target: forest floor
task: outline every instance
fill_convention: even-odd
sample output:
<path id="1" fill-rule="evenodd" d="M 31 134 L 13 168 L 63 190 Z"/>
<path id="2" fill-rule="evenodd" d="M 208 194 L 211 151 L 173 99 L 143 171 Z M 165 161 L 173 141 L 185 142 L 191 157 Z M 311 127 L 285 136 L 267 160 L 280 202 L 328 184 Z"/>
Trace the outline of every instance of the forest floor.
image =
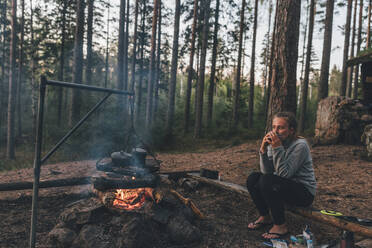
<path id="1" fill-rule="evenodd" d="M 372 176 L 371 163 L 361 159 L 360 155 L 363 150 L 363 146 L 339 145 L 311 147 L 317 182 L 317 193 L 313 207 L 319 209 L 333 210 L 361 218 L 372 218 Z M 189 195 L 209 218 L 198 224 L 203 237 L 202 243 L 189 247 L 263 247 L 260 235 L 266 230 L 249 231 L 246 227 L 250 221 L 254 221 L 257 215 L 252 202 L 248 197 L 238 196 L 215 189 L 203 189 L 195 194 Z M 157 153 L 157 159 L 161 160 L 161 171 L 172 171 L 195 170 L 206 168 L 220 171 L 221 180 L 243 185 L 247 177 L 251 172 L 258 169 L 258 150 L 259 140 L 239 145 L 220 148 L 206 149 L 202 152 L 172 153 Z M 28 243 L 31 213 L 32 190 L 22 190 L 9 192 L 0 192 L 0 247 L 27 247 Z M 90 188 L 86 185 L 69 187 L 42 189 L 40 191 L 37 237 L 37 247 L 48 247 L 45 242 L 48 232 L 55 226 L 58 216 L 69 203 L 88 195 Z M 88 176 L 95 172 L 95 159 L 90 161 L 70 162 L 47 165 L 43 166 L 41 174 L 41 180 L 46 180 L 75 177 Z M 326 243 L 333 239 L 339 238 L 341 230 L 291 214 L 286 214 L 291 234 L 300 234 L 304 225 L 309 224 L 318 243 Z M 0 183 L 19 181 L 32 181 L 33 175 L 33 169 L 22 169 L 0 173 Z"/>

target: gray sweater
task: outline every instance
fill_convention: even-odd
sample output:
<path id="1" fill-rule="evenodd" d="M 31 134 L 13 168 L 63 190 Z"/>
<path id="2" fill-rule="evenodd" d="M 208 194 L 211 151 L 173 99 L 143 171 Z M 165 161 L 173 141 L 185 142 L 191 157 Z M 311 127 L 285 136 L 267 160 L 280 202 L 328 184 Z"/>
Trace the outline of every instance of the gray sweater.
<path id="1" fill-rule="evenodd" d="M 297 139 L 288 144 L 283 144 L 283 146 L 272 148 L 270 144 L 267 148 L 267 152 L 263 154 L 260 153 L 260 169 L 262 173 L 267 174 L 272 173 L 281 177 L 290 179 L 303 184 L 309 191 L 309 192 L 315 196 L 316 188 L 316 181 L 313 167 L 312 158 L 310 153 L 310 149 L 305 139 Z"/>

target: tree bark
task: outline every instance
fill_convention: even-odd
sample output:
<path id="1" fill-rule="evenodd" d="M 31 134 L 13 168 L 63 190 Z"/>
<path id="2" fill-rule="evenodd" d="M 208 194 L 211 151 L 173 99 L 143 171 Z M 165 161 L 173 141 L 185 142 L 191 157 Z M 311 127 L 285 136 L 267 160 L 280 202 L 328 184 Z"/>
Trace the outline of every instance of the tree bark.
<path id="1" fill-rule="evenodd" d="M 192 29 L 192 35 L 190 45 L 191 46 L 190 50 L 190 54 L 188 70 L 187 85 L 186 96 L 185 101 L 184 122 L 184 132 L 187 133 L 189 129 L 190 121 L 190 110 L 191 100 L 192 82 L 194 74 L 193 65 L 195 50 L 195 45 L 196 29 L 198 17 L 197 18 L 198 8 L 198 0 L 194 0 L 193 20 Z"/>
<path id="2" fill-rule="evenodd" d="M 356 25 L 356 20 L 357 4 L 358 0 L 354 0 L 354 5 L 353 24 L 352 32 L 351 45 L 351 49 L 349 59 L 353 58 L 354 56 L 355 39 Z M 351 97 L 352 95 L 352 85 L 354 69 L 354 66 L 350 66 L 349 68 L 348 66 L 348 75 L 347 82 L 346 95 L 347 97 Z"/>
<path id="3" fill-rule="evenodd" d="M 200 138 L 202 133 L 202 127 L 203 105 L 204 88 L 205 72 L 206 58 L 208 43 L 209 24 L 210 6 L 210 0 L 204 0 L 204 18 L 202 38 L 202 46 L 200 64 L 200 68 L 197 93 L 197 98 L 196 119 L 194 133 L 194 138 Z"/>
<path id="4" fill-rule="evenodd" d="M 7 144 L 7 153 L 6 155 L 8 159 L 15 159 L 15 127 L 14 125 L 15 121 L 16 87 L 17 89 L 16 74 L 15 72 L 16 68 L 16 58 L 17 34 L 16 30 L 17 24 L 17 0 L 12 0 L 12 7 L 11 30 L 11 34 L 10 57 L 9 80 L 9 88 L 8 107 L 8 111 Z"/>
<path id="5" fill-rule="evenodd" d="M 216 0 L 215 18 L 214 27 L 213 45 L 212 52 L 212 63 L 211 68 L 210 81 L 208 93 L 208 100 L 207 121 L 207 127 L 211 127 L 213 115 L 213 101 L 215 85 L 216 62 L 217 58 L 217 54 L 218 36 L 219 25 L 218 21 L 219 17 L 219 12 L 220 0 Z"/>
<path id="6" fill-rule="evenodd" d="M 269 13 L 268 23 L 267 40 L 266 48 L 265 53 L 265 66 L 264 77 L 263 88 L 265 96 L 266 94 L 266 88 L 268 76 L 268 72 L 269 62 L 268 54 L 270 49 L 270 41 L 271 23 L 271 17 L 273 9 L 272 2 L 272 0 L 270 0 Z M 263 99 L 266 100 L 266 98 Z"/>
<path id="7" fill-rule="evenodd" d="M 152 20 L 152 25 L 151 46 L 150 58 L 149 73 L 148 79 L 147 94 L 146 115 L 145 124 L 146 130 L 148 130 L 149 131 L 152 125 L 152 121 L 153 101 L 154 75 L 155 59 L 156 39 L 157 21 L 158 15 L 157 17 L 158 11 L 157 12 L 158 1 L 160 0 L 154 0 L 154 8 Z"/>
<path id="8" fill-rule="evenodd" d="M 110 5 L 107 5 L 107 13 L 108 11 L 107 18 L 107 22 L 106 33 L 107 31 L 106 38 L 106 49 L 105 66 L 105 76 L 104 87 L 106 88 L 108 84 L 109 65 L 108 61 L 109 55 L 109 36 L 110 18 Z"/>
<path id="9" fill-rule="evenodd" d="M 301 92 L 301 101 L 300 118 L 299 125 L 298 129 L 300 133 L 303 133 L 305 128 L 305 120 L 307 108 L 308 89 L 309 79 L 310 67 L 312 46 L 313 32 L 314 27 L 315 11 L 315 0 L 311 0 L 310 5 L 309 28 L 308 35 L 307 52 L 306 56 L 305 69 L 303 85 Z"/>
<path id="10" fill-rule="evenodd" d="M 329 75 L 330 57 L 331 53 L 332 33 L 333 17 L 334 5 L 334 1 L 332 0 L 328 0 L 327 3 L 326 11 L 325 28 L 323 42 L 323 50 L 322 55 L 321 70 L 319 83 L 318 88 L 318 102 L 328 96 L 328 85 Z"/>
<path id="11" fill-rule="evenodd" d="M 361 35 L 362 28 L 363 10 L 363 0 L 360 0 L 359 18 L 359 22 L 357 42 L 357 50 L 356 54 L 359 54 L 361 45 L 361 40 L 362 42 Z M 356 99 L 358 98 L 358 94 L 359 70 L 359 65 L 357 65 L 356 68 L 354 80 L 354 85 L 353 98 Z"/>
<path id="12" fill-rule="evenodd" d="M 86 84 L 90 85 L 93 83 L 92 80 L 92 49 L 93 29 L 93 14 L 94 4 L 94 0 L 88 0 L 88 7 L 87 26 L 87 45 L 86 64 L 85 76 L 86 78 Z"/>
<path id="13" fill-rule="evenodd" d="M 239 38 L 238 53 L 238 57 L 236 74 L 234 98 L 233 103 L 233 123 L 232 127 L 236 129 L 239 119 L 239 115 L 240 95 L 240 89 L 241 73 L 242 53 L 243 34 L 244 32 L 244 14 L 245 10 L 246 2 L 245 0 L 242 0 L 242 6 L 240 14 L 240 27 Z"/>
<path id="14" fill-rule="evenodd" d="M 172 54 L 171 71 L 171 75 L 169 87 L 168 109 L 167 114 L 166 128 L 167 136 L 171 137 L 173 133 L 174 116 L 175 102 L 175 93 L 177 77 L 178 55 L 178 44 L 179 36 L 180 14 L 180 0 L 175 0 L 175 19 L 174 24 L 173 45 Z"/>
<path id="15" fill-rule="evenodd" d="M 306 17 L 306 22 L 304 28 L 303 45 L 301 65 L 300 80 L 298 93 L 302 91 L 303 83 L 304 80 L 303 79 L 305 61 L 306 47 L 307 32 L 309 19 L 309 9 L 310 7 L 309 2 L 310 1 L 306 0 L 306 6 L 307 4 L 306 12 L 307 16 Z M 297 104 L 300 105 L 300 100 L 301 94 L 298 94 L 297 100 Z"/>
<path id="16" fill-rule="evenodd" d="M 269 109 L 269 115 L 267 120 L 266 129 L 271 128 L 272 117 L 276 113 L 282 111 L 287 111 L 296 113 L 296 72 L 298 56 L 298 48 L 299 32 L 300 16 L 301 2 L 294 0 L 280 0 L 278 3 L 278 11 L 276 29 L 277 27 L 274 49 L 275 53 L 272 68 L 273 66 L 273 73 L 271 82 L 272 86 L 271 91 Z"/>
<path id="17" fill-rule="evenodd" d="M 251 128 L 253 125 L 254 104 L 254 94 L 255 74 L 255 54 L 256 42 L 257 26 L 258 6 L 258 0 L 255 0 L 255 7 L 254 20 L 253 33 L 252 52 L 251 59 L 250 80 L 250 93 L 249 98 L 248 119 L 248 128 Z"/>
<path id="18" fill-rule="evenodd" d="M 5 77 L 5 62 L 6 58 L 5 53 L 6 39 L 6 21 L 5 23 L 7 11 L 6 13 L 7 5 L 7 0 L 4 0 L 3 7 L 1 12 L 2 28 L 2 59 L 1 70 L 0 99 L 0 126 L 2 126 L 3 122 L 3 117 L 4 117 L 3 113 L 5 112 L 3 103 L 6 96 L 5 97 L 4 91 L 6 86 Z M 2 140 L 1 137 L 1 132 L 0 135 L 0 140 Z M 1 141 L 0 143 L 0 148 L 1 146 Z"/>
<path id="19" fill-rule="evenodd" d="M 18 123 L 17 128 L 17 136 L 20 137 L 22 136 L 22 107 L 21 103 L 22 95 L 22 81 L 23 69 L 24 51 L 23 47 L 24 39 L 24 26 L 25 20 L 24 16 L 25 10 L 25 5 L 24 0 L 21 0 L 21 38 L 20 42 L 19 59 L 19 64 L 17 86 L 17 111 L 16 109 Z"/>
<path id="20" fill-rule="evenodd" d="M 346 94 L 347 74 L 347 67 L 346 62 L 348 58 L 350 38 L 350 27 L 351 19 L 352 5 L 352 1 L 354 0 L 348 0 L 347 15 L 347 17 L 345 26 L 345 30 L 344 49 L 343 57 L 342 76 L 340 90 L 339 92 L 340 96 L 345 96 Z"/>
<path id="21" fill-rule="evenodd" d="M 82 84 L 83 64 L 83 47 L 84 25 L 84 16 L 85 0 L 78 0 L 77 5 L 77 10 L 75 34 L 74 48 L 73 71 L 73 83 Z M 75 123 L 80 120 L 81 100 L 81 92 L 78 90 L 72 90 L 72 100 L 70 108 L 70 112 L 69 125 L 71 126 Z"/>

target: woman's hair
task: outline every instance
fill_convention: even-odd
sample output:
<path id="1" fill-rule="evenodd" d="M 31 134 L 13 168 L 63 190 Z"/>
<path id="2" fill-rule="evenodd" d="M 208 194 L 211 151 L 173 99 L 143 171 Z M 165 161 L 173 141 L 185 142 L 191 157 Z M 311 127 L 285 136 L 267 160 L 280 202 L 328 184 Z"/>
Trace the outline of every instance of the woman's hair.
<path id="1" fill-rule="evenodd" d="M 293 128 L 294 132 L 294 135 L 296 135 L 297 127 L 297 121 L 295 115 L 291 112 L 279 112 L 274 115 L 273 119 L 276 118 L 282 118 L 286 120 L 289 128 Z"/>

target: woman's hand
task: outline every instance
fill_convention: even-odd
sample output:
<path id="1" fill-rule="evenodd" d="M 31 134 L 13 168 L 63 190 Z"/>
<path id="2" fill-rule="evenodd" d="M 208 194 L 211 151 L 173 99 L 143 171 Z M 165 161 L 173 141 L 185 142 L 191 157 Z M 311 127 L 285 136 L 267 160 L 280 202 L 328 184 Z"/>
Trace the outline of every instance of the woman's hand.
<path id="1" fill-rule="evenodd" d="M 261 144 L 260 151 L 262 154 L 266 152 L 266 149 L 268 145 L 270 145 L 274 148 L 281 146 L 282 144 L 281 140 L 279 138 L 275 132 L 271 131 L 265 135 L 263 139 Z"/>

